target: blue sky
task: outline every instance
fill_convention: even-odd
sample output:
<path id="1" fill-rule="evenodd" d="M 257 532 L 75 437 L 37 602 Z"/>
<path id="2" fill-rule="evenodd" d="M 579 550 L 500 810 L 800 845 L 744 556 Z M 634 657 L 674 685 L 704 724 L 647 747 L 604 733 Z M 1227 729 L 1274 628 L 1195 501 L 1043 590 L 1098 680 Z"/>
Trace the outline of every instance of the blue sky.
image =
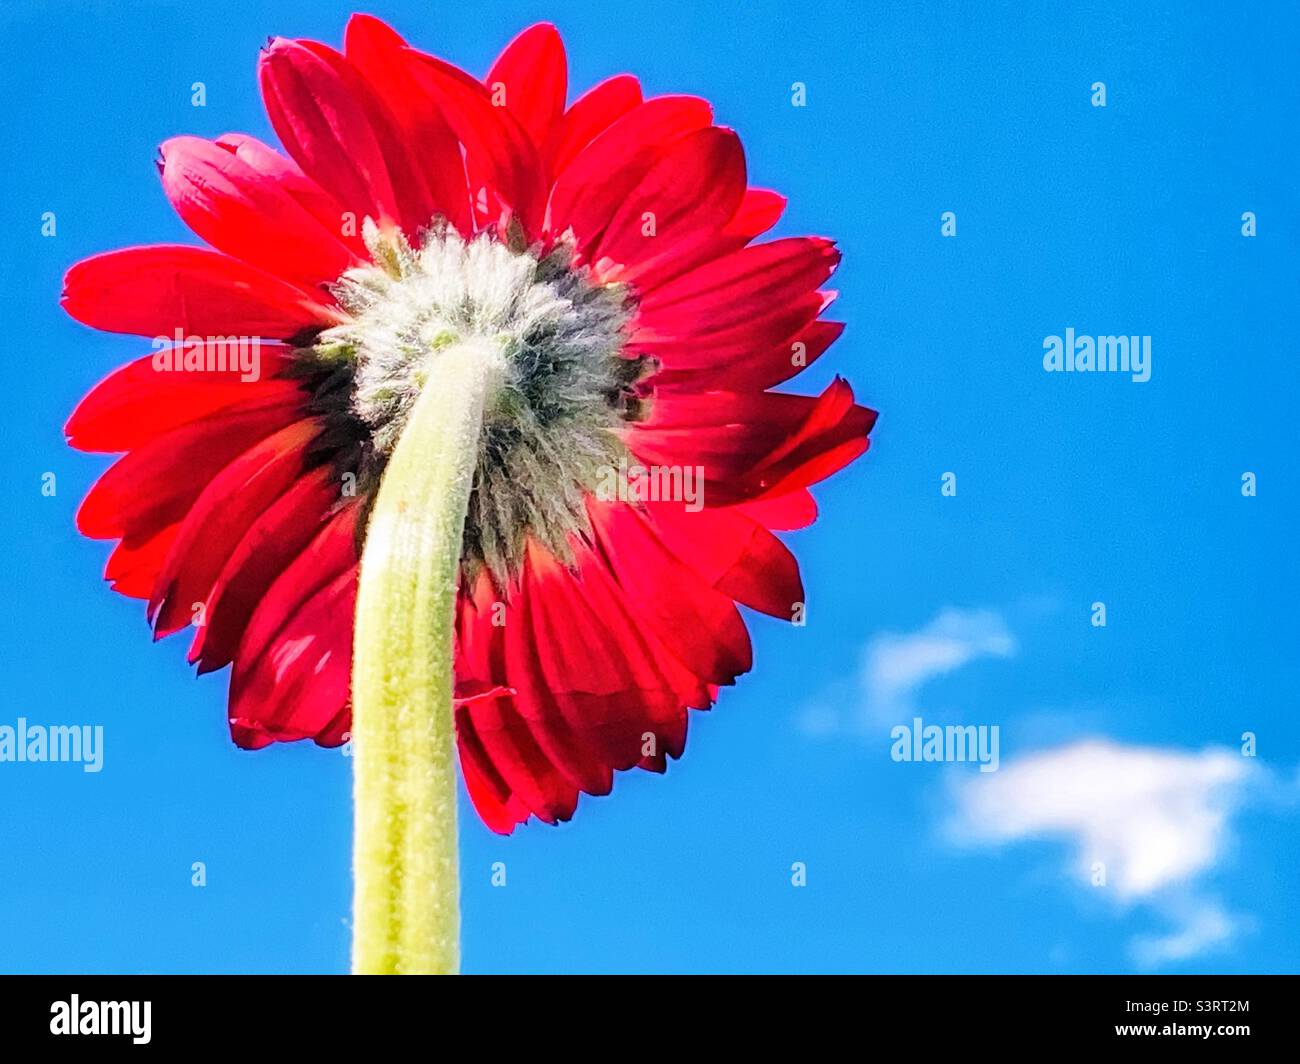
<path id="1" fill-rule="evenodd" d="M 752 618 L 757 668 L 694 725 L 686 757 L 663 777 L 629 775 L 558 830 L 533 825 L 498 839 L 461 808 L 465 967 L 467 971 L 1300 971 L 1298 777 L 1295 457 L 1297 200 L 1300 18 L 1291 4 L 1010 5 L 805 3 L 484 3 L 383 2 L 369 6 L 418 44 L 481 74 L 502 44 L 527 23 L 549 17 L 566 36 L 573 87 L 628 69 L 650 90 L 701 93 L 745 140 L 752 180 L 791 197 L 778 234 L 827 233 L 844 249 L 836 314 L 849 331 L 798 386 L 812 392 L 839 371 L 882 416 L 869 457 L 818 490 L 820 523 L 791 537 L 810 593 L 806 628 Z M 346 971 L 348 960 L 350 785 L 347 758 L 306 744 L 241 753 L 227 739 L 224 675 L 194 680 L 178 640 L 151 645 L 139 604 L 113 595 L 98 580 L 108 547 L 76 535 L 72 513 L 105 461 L 66 449 L 60 428 L 79 396 L 112 367 L 147 350 L 144 340 L 90 333 L 57 309 L 62 272 L 87 254 L 129 244 L 191 239 L 159 191 L 152 159 L 167 136 L 241 130 L 270 138 L 253 70 L 268 34 L 339 40 L 350 7 L 330 2 L 5 4 L 6 195 L 0 197 L 12 391 L 3 422 L 6 674 L 0 721 L 104 726 L 104 768 L 0 763 L 0 969 L 24 971 Z M 999 726 L 1000 768 L 891 761 L 890 727 L 916 714 L 933 723 Z M 1065 332 L 1151 336 L 1152 379 L 1043 372 L 1042 342 Z M 57 237 L 40 235 L 41 212 L 57 212 Z M 940 236 L 941 212 L 956 212 L 957 236 Z M 192 82 L 207 84 L 207 107 L 190 106 Z M 1257 736 L 1257 757 L 1240 757 L 1242 733 Z M 493 862 L 505 862 L 507 886 L 490 886 Z M 807 85 L 807 107 L 790 106 L 795 81 Z M 194 861 L 206 863 L 207 886 L 190 885 Z M 1258 236 L 1241 235 L 1244 211 L 1256 213 Z M 1093 860 L 1106 864 L 1106 886 L 1090 884 Z M 1258 475 L 1258 495 L 1242 497 L 1245 471 Z"/>

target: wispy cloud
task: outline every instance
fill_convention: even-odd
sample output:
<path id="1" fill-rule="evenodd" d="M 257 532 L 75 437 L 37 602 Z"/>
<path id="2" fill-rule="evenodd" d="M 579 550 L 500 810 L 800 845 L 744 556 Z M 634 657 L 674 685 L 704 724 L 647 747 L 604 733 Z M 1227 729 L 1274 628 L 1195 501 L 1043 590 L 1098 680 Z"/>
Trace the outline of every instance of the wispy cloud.
<path id="1" fill-rule="evenodd" d="M 1137 936 L 1130 944 L 1130 952 L 1137 966 L 1148 970 L 1187 960 L 1230 943 L 1245 922 L 1241 917 L 1231 915 L 1214 901 L 1194 898 L 1189 900 L 1172 902 L 1167 914 L 1174 922 L 1176 928 L 1167 934 Z"/>
<path id="2" fill-rule="evenodd" d="M 862 682 L 871 716 L 876 719 L 891 719 L 915 709 L 915 694 L 925 683 L 982 658 L 1009 658 L 1016 653 L 1017 645 L 1000 614 L 991 610 L 965 610 L 948 606 L 923 628 L 911 633 L 883 633 L 867 646 L 863 662 Z"/>
<path id="3" fill-rule="evenodd" d="M 1010 658 L 1018 652 L 1017 644 L 1000 613 L 989 609 L 964 609 L 947 606 L 922 628 L 911 632 L 884 632 L 874 638 L 865 646 L 856 678 L 851 682 L 821 693 L 817 701 L 805 708 L 802 720 L 805 731 L 816 734 L 836 731 L 846 724 L 872 727 L 909 718 L 918 708 L 917 695 L 927 683 L 983 658 Z"/>
<path id="4" fill-rule="evenodd" d="M 1168 935 L 1137 938 L 1130 946 L 1136 963 L 1148 968 L 1186 959 L 1231 941 L 1241 921 L 1196 892 L 1197 882 L 1223 857 L 1233 814 L 1243 802 L 1253 763 L 1228 749 L 1212 748 L 1197 752 L 1125 745 L 1104 739 L 1089 739 L 1023 756 L 1008 763 L 996 775 L 955 779 L 953 837 L 964 844 L 995 845 L 1026 839 L 1059 838 L 1071 844 L 1070 878 L 1082 885 L 1109 889 L 1121 907 L 1139 903 L 1151 906 L 1175 926 Z"/>

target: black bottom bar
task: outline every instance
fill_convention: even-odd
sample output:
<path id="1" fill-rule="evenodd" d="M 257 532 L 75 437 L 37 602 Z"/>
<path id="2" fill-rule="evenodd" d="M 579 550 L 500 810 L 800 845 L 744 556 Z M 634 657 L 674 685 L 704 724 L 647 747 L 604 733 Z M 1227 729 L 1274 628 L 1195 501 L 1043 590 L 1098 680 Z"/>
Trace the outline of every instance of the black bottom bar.
<path id="1" fill-rule="evenodd" d="M 1299 982 L 1295 976 L 905 976 L 748 978 L 718 989 L 670 978 L 647 979 L 536 978 L 508 987 L 491 976 L 450 980 L 280 976 L 173 977 L 159 976 L 0 976 L 0 1015 L 6 1048 L 48 1049 L 70 1044 L 91 1051 L 112 1046 L 133 1052 L 238 1049 L 345 1052 L 354 1047 L 371 1053 L 414 1040 L 434 1059 L 442 1049 L 500 1054 L 518 1045 L 531 1054 L 614 1054 L 630 1042 L 676 1054 L 692 1048 L 690 1030 L 703 1031 L 700 1046 L 787 1045 L 822 1052 L 839 1043 L 864 1060 L 889 1046 L 921 1052 L 935 1047 L 1044 1049 L 1129 1046 L 1181 1053 L 1201 1045 L 1219 1053 L 1295 1046 Z M 690 977 L 697 984 L 720 981 L 709 977 Z"/>

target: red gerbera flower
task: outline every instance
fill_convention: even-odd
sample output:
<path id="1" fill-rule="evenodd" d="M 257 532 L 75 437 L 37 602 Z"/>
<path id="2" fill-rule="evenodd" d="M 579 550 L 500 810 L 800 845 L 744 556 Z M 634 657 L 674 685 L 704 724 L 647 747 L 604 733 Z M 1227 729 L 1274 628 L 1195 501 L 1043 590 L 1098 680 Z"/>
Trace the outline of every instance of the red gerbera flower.
<path id="1" fill-rule="evenodd" d="M 463 775 L 477 812 L 494 831 L 508 832 L 531 815 L 551 823 L 571 817 L 580 793 L 608 793 L 615 769 L 661 770 L 684 749 L 689 708 L 704 709 L 752 663 L 748 634 L 736 603 L 791 620 L 804 600 L 796 561 L 772 531 L 806 527 L 817 513 L 808 488 L 864 452 L 874 417 L 839 379 L 817 398 L 771 392 L 821 355 L 843 329 L 820 318 L 834 294 L 822 290 L 840 257 L 830 240 L 808 237 L 754 243 L 781 215 L 783 196 L 750 187 L 737 134 L 715 124 L 709 103 L 686 95 L 647 99 L 627 74 L 600 83 L 567 107 L 566 55 L 553 26 L 533 26 L 510 43 L 482 82 L 413 48 L 376 18 L 353 16 L 342 53 L 310 40 L 273 40 L 259 62 L 264 103 L 288 157 L 248 135 L 174 138 L 161 147 L 163 191 L 207 247 L 141 246 L 87 258 L 67 273 L 64 307 L 94 328 L 168 340 L 95 386 L 67 423 L 70 444 L 86 451 L 126 452 L 91 489 L 77 516 L 84 535 L 118 541 L 105 570 L 116 591 L 144 600 L 157 638 L 197 625 L 189 659 L 204 673 L 232 665 L 228 713 L 234 742 L 248 749 L 301 738 L 338 746 L 349 734 L 354 611 L 369 506 L 418 395 L 439 385 L 438 352 L 483 337 L 503 351 L 502 396 L 484 413 L 463 535 L 455 623 L 455 727 Z"/>

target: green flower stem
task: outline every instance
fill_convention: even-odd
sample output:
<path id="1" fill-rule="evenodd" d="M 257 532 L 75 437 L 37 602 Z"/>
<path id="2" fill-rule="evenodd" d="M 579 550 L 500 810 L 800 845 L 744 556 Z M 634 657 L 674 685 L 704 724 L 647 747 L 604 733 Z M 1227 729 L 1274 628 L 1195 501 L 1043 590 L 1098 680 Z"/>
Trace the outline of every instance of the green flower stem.
<path id="1" fill-rule="evenodd" d="M 490 340 L 470 339 L 438 353 L 436 373 L 419 396 L 388 463 L 369 519 L 359 578 L 352 685 L 352 738 L 355 812 L 353 970 L 359 974 L 456 973 L 459 965 L 459 926 L 456 763 L 452 704 L 454 607 L 464 524 L 478 454 L 484 411 L 500 384 L 503 363 L 499 348 Z"/>

